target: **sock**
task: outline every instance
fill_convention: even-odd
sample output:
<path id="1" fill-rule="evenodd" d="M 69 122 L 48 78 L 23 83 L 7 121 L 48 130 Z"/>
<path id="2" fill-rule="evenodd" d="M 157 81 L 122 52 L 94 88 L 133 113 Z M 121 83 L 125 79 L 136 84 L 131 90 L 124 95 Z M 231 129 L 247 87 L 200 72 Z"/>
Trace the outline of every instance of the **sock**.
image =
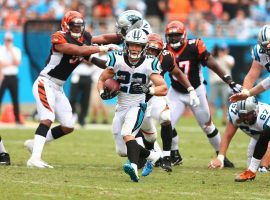
<path id="1" fill-rule="evenodd" d="M 7 152 L 4 146 L 1 136 L 0 137 L 0 153 L 6 153 Z"/>
<path id="2" fill-rule="evenodd" d="M 127 142 L 126 143 L 127 149 L 127 153 L 128 159 L 129 159 L 131 163 L 133 163 L 137 165 L 138 163 L 139 158 L 140 154 L 140 150 L 139 152 L 140 147 L 136 141 L 137 140 L 131 140 Z"/>
<path id="3" fill-rule="evenodd" d="M 150 151 L 146 149 L 139 145 L 140 157 L 145 158 L 146 158 L 150 155 Z"/>
<path id="4" fill-rule="evenodd" d="M 168 157 L 169 156 L 170 158 L 171 154 L 171 151 L 163 151 L 163 155 L 164 157 L 167 156 Z"/>
<path id="5" fill-rule="evenodd" d="M 163 157 L 163 153 L 160 146 L 156 140 L 154 143 L 154 151 L 158 152 L 161 156 L 162 157 Z"/>
<path id="6" fill-rule="evenodd" d="M 260 165 L 261 160 L 257 159 L 253 157 L 252 156 L 250 166 L 247 168 L 250 170 L 254 173 L 256 173 Z"/>
<path id="7" fill-rule="evenodd" d="M 171 124 L 167 124 L 169 125 L 161 125 L 161 135 L 163 146 L 163 151 L 170 151 L 171 149 L 172 141 L 172 137 L 173 133 Z"/>
<path id="8" fill-rule="evenodd" d="M 36 159 L 41 159 L 41 156 L 46 139 L 46 136 L 49 129 L 49 127 L 43 124 L 39 124 L 38 128 L 36 129 L 36 133 L 35 133 L 33 149 L 32 153 L 31 158 Z"/>
<path id="9" fill-rule="evenodd" d="M 154 143 L 152 142 L 148 142 L 143 136 L 143 141 L 144 145 L 147 150 L 151 150 L 154 149 Z"/>
<path id="10" fill-rule="evenodd" d="M 134 169 L 137 176 L 138 176 L 138 168 L 137 164 L 131 163 L 132 168 Z"/>
<path id="11" fill-rule="evenodd" d="M 31 157 L 31 159 L 41 159 L 41 156 L 43 149 L 46 139 L 46 138 L 40 135 L 36 134 L 34 138 L 34 142 L 33 149 Z"/>
<path id="12" fill-rule="evenodd" d="M 58 126 L 57 126 L 51 129 L 51 133 L 53 138 L 56 139 L 57 139 L 67 134 L 65 132 L 64 133 L 61 127 L 61 125 L 60 125 Z"/>
<path id="13" fill-rule="evenodd" d="M 48 142 L 50 142 L 54 140 L 54 137 L 53 137 L 51 129 L 47 132 L 46 140 L 46 144 Z"/>
<path id="14" fill-rule="evenodd" d="M 215 128 L 213 132 L 209 134 L 207 134 L 208 139 L 210 143 L 215 150 L 215 151 L 219 151 L 219 147 L 221 140 L 220 134 L 217 128 Z"/>
<path id="15" fill-rule="evenodd" d="M 179 140 L 178 135 L 175 128 L 174 130 L 173 128 L 173 135 L 171 147 L 171 150 L 178 150 L 178 146 Z"/>

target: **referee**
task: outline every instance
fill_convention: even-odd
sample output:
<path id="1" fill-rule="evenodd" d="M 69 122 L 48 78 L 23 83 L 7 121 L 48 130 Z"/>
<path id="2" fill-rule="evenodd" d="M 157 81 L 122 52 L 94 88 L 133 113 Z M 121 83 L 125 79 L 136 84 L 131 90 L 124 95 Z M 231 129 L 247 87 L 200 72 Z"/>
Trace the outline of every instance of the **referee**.
<path id="1" fill-rule="evenodd" d="M 0 101 L 0 107 L 1 109 L 2 100 L 5 90 L 9 90 L 12 100 L 15 119 L 17 124 L 21 124 L 19 117 L 19 113 L 18 90 L 18 78 L 17 76 L 18 72 L 18 68 L 21 62 L 21 50 L 13 45 L 13 34 L 10 32 L 6 32 L 4 36 L 4 45 L 0 47 Z"/>

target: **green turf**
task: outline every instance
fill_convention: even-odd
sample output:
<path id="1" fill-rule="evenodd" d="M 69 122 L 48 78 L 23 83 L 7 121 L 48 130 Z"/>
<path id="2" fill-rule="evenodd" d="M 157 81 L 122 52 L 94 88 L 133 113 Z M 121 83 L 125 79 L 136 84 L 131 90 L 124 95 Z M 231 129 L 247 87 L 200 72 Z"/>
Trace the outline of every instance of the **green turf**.
<path id="1" fill-rule="evenodd" d="M 246 152 L 249 139 L 247 136 L 240 132 L 235 136 L 228 154 L 229 158 L 235 163 L 236 167 L 235 169 L 216 170 L 212 171 L 207 169 L 207 165 L 210 159 L 214 157 L 214 153 L 209 144 L 206 137 L 198 127 L 193 118 L 183 119 L 177 128 L 182 131 L 180 137 L 180 148 L 184 161 L 183 165 L 174 167 L 172 173 L 167 173 L 156 167 L 152 174 L 147 177 L 140 176 L 140 183 L 133 183 L 123 171 L 122 166 L 126 159 L 120 157 L 115 153 L 113 140 L 110 131 L 87 130 L 79 129 L 75 131 L 75 133 L 46 145 L 43 155 L 43 159 L 53 165 L 55 169 L 30 169 L 26 168 L 26 162 L 30 155 L 23 146 L 24 140 L 33 137 L 34 130 L 18 130 L 12 129 L 0 130 L 6 146 L 11 156 L 12 161 L 12 165 L 8 167 L 0 167 L 0 199 L 72 199 L 180 199 L 252 199 L 270 199 L 270 188 L 269 174 L 258 174 L 254 182 L 238 183 L 234 183 L 234 177 L 246 167 Z M 181 130 L 181 123 L 184 127 Z"/>

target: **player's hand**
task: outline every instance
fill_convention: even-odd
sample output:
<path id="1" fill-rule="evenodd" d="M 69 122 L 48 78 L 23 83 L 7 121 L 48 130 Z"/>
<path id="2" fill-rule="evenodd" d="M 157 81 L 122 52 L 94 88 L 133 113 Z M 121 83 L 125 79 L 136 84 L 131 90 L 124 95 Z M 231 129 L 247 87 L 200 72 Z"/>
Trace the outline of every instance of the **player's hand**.
<path id="1" fill-rule="evenodd" d="M 216 159 L 210 161 L 208 165 L 208 168 L 211 169 L 216 169 L 217 168 L 222 169 L 224 165 L 224 164 L 220 159 L 216 158 Z"/>
<path id="2" fill-rule="evenodd" d="M 135 84 L 134 82 L 131 86 L 131 89 L 129 89 L 133 92 L 131 93 L 137 94 L 141 94 L 143 93 L 148 94 L 150 92 L 149 87 L 144 84 L 137 82 Z"/>
<path id="3" fill-rule="evenodd" d="M 233 93 L 240 93 L 242 90 L 242 86 L 241 85 L 236 83 L 233 81 L 229 83 L 230 88 L 232 89 Z"/>
<path id="4" fill-rule="evenodd" d="M 189 93 L 190 97 L 190 105 L 194 107 L 199 106 L 200 105 L 200 101 L 197 95 L 195 90 L 191 90 Z"/>
<path id="5" fill-rule="evenodd" d="M 121 50 L 121 47 L 117 45 L 113 44 L 107 44 L 109 45 L 105 45 L 99 46 L 100 52 L 107 52 L 113 50 Z"/>
<path id="6" fill-rule="evenodd" d="M 232 103 L 237 102 L 235 101 L 243 100 L 247 99 L 250 95 L 249 91 L 246 89 L 242 89 L 244 90 L 240 93 L 234 94 L 231 96 L 230 95 L 229 101 Z"/>
<path id="7" fill-rule="evenodd" d="M 104 100 L 106 100 L 114 98 L 116 95 L 117 97 L 117 92 L 112 92 L 108 91 L 105 87 L 105 89 L 100 91 L 100 97 Z"/>

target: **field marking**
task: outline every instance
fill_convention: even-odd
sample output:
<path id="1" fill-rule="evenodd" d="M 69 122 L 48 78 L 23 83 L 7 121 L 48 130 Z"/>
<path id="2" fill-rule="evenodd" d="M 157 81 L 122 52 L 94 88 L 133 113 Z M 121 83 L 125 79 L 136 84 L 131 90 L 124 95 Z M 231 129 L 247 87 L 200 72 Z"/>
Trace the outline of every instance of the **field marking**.
<path id="1" fill-rule="evenodd" d="M 50 194 L 38 193 L 34 193 L 30 192 L 32 193 L 26 192 L 28 193 L 23 193 L 23 195 L 28 196 L 32 196 L 30 197 L 35 196 L 40 197 L 40 196 L 44 197 L 48 197 L 53 199 L 57 198 L 64 199 L 66 198 L 71 199 L 71 198 L 70 196 L 58 195 Z"/>

